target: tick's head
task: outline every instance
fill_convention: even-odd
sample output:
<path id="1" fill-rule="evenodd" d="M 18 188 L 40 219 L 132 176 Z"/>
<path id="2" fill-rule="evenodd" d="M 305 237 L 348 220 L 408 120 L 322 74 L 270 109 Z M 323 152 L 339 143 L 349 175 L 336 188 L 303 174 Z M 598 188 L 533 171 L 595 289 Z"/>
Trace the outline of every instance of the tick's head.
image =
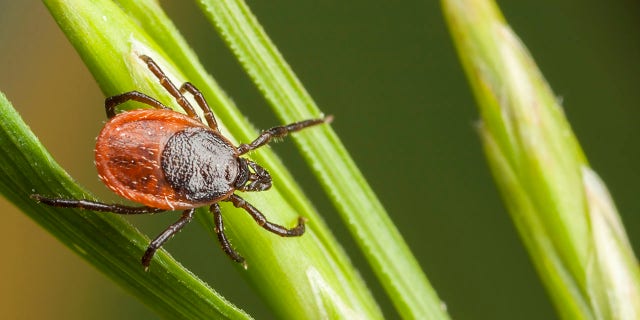
<path id="1" fill-rule="evenodd" d="M 269 189 L 273 183 L 270 175 L 267 170 L 254 162 L 243 158 L 238 158 L 239 168 L 239 173 L 235 182 L 235 189 L 243 191 L 263 191 Z"/>

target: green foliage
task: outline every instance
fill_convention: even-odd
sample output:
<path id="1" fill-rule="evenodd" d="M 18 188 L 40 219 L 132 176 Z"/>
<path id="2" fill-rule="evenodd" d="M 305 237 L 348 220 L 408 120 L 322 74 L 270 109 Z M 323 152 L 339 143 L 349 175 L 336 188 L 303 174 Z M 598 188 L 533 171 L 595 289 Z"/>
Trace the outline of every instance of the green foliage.
<path id="1" fill-rule="evenodd" d="M 479 129 L 489 163 L 506 204 L 534 263 L 561 316 L 566 319 L 637 319 L 640 315 L 640 271 L 615 208 L 604 185 L 589 166 L 556 98 L 523 45 L 507 24 L 493 1 L 483 0 L 443 0 L 444 11 L 462 62 L 479 105 L 482 120 Z"/>
<path id="2" fill-rule="evenodd" d="M 325 132 L 297 136 L 295 140 L 309 163 L 313 163 L 312 168 L 344 220 L 399 313 L 405 318 L 428 319 L 448 319 L 441 303 L 411 252 L 380 202 L 335 133 L 330 129 Z M 267 100 L 275 113 L 285 122 L 318 116 L 322 113 L 243 1 L 235 0 L 224 0 L 220 1 L 200 0 L 201 7 Z"/>
<path id="3" fill-rule="evenodd" d="M 250 268 L 242 273 L 250 280 L 277 314 L 283 317 L 311 317 L 351 318 L 357 315 L 373 319 L 381 317 L 377 304 L 342 250 L 287 171 L 268 148 L 255 153 L 251 156 L 270 170 L 275 178 L 275 187 L 267 193 L 242 195 L 257 207 L 268 213 L 270 220 L 286 225 L 295 222 L 299 213 L 309 219 L 307 232 L 303 237 L 283 240 L 263 231 L 242 211 L 223 204 L 228 233 L 238 249 L 247 259 Z M 174 318 L 244 318 L 249 317 L 217 295 L 193 275 L 184 270 L 162 249 L 152 263 L 150 273 L 144 273 L 138 261 L 149 241 L 122 219 L 114 215 L 45 207 L 27 199 L 32 192 L 71 198 L 82 198 L 87 196 L 50 158 L 34 138 L 33 147 L 9 153 L 29 158 L 35 155 L 42 158 L 16 163 L 32 165 L 31 172 L 6 165 L 4 194 L 12 201 L 100 270 L 140 298 L 162 316 Z M 216 107 L 216 114 L 222 124 L 222 130 L 235 141 L 248 141 L 258 135 L 204 70 L 170 21 L 154 1 L 121 1 L 118 6 L 109 1 L 45 0 L 46 5 L 107 96 L 133 90 L 141 91 L 156 97 L 168 106 L 175 107 L 174 101 L 161 87 L 138 56 L 144 54 L 152 57 L 176 84 L 190 80 L 197 85 Z M 346 189 L 337 188 L 334 192 L 345 193 L 341 196 L 333 195 L 337 203 L 346 202 L 350 210 L 361 212 L 363 202 L 382 215 L 379 219 L 383 223 L 375 232 L 361 229 L 357 233 L 369 233 L 368 256 L 377 256 L 373 266 L 394 298 L 401 314 L 418 316 L 430 313 L 443 313 L 438 300 L 424 307 L 420 293 L 425 292 L 433 299 L 435 295 L 404 243 L 332 131 L 327 127 L 319 127 L 296 135 L 302 149 L 318 154 L 314 141 L 322 141 L 322 150 L 327 151 L 320 166 L 308 159 L 314 168 L 339 168 L 338 172 L 354 179 L 354 183 Z M 210 215 L 202 211 L 199 216 L 208 230 L 213 231 Z M 312 116 L 304 114 L 295 114 L 283 120 L 291 121 Z M 363 215 L 347 218 L 352 225 L 364 220 Z M 41 221 L 50 216 L 71 219 L 73 223 L 57 220 Z M 22 139 L 29 132 L 13 132 L 14 139 Z M 2 160 L 8 163 L 18 161 L 6 155 Z M 347 193 L 356 195 L 355 203 L 346 197 Z M 141 107 L 130 103 L 125 108 Z M 12 177 L 17 172 L 28 176 Z M 12 111 L 16 123 L 20 118 Z M 386 253 L 378 257 L 377 249 Z M 296 81 L 299 93 L 304 91 Z M 371 212 L 365 218 L 370 224 Z"/>

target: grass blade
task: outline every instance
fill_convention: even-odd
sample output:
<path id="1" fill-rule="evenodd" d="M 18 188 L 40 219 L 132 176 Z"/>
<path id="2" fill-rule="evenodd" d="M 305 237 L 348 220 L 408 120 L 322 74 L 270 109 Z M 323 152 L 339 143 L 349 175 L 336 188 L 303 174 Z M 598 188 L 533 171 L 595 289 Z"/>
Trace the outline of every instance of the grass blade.
<path id="1" fill-rule="evenodd" d="M 436 294 L 407 245 L 335 133 L 331 129 L 324 132 L 315 132 L 295 137 L 296 142 L 317 176 L 361 248 L 399 313 L 406 318 L 448 319 Z M 200 6 L 231 49 L 281 120 L 285 123 L 321 115 L 320 111 L 243 1 L 237 0 L 224 0 L 218 1 L 200 0 Z"/>
<path id="2" fill-rule="evenodd" d="M 442 0 L 444 10 L 454 41 L 478 103 L 482 120 L 479 130 L 490 166 L 506 204 L 534 263 L 561 317 L 565 319 L 637 319 L 640 315 L 640 270 L 616 210 L 604 185 L 590 167 L 556 98 L 523 45 L 506 23 L 496 4 L 488 0 Z"/>
<path id="3" fill-rule="evenodd" d="M 228 233 L 235 247 L 247 258 L 249 269 L 241 273 L 252 281 L 280 317 L 351 317 L 381 318 L 380 311 L 364 284 L 335 240 L 292 180 L 284 167 L 271 152 L 265 150 L 252 154 L 252 158 L 261 162 L 271 171 L 277 184 L 267 192 L 241 195 L 265 213 L 271 221 L 286 225 L 293 224 L 299 214 L 309 218 L 307 232 L 303 237 L 284 239 L 265 232 L 244 212 L 222 203 Z M 138 90 L 153 96 L 167 105 L 175 108 L 175 103 L 141 62 L 137 55 L 144 54 L 152 57 L 176 84 L 190 80 L 197 85 L 216 108 L 216 113 L 222 125 L 222 132 L 234 141 L 247 141 L 258 136 L 199 64 L 171 23 L 154 1 L 121 1 L 119 7 L 109 1 L 45 0 L 52 14 L 91 71 L 106 95 Z M 211 214 L 198 214 L 212 233 Z M 314 128 L 321 133 L 325 128 Z"/>

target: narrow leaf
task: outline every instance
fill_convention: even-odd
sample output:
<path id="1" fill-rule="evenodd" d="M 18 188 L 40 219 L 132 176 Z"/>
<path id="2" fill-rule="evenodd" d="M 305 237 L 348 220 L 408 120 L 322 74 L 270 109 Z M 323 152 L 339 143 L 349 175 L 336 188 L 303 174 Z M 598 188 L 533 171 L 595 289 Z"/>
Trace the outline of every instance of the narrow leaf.
<path id="1" fill-rule="evenodd" d="M 252 281 L 276 313 L 283 317 L 314 317 L 328 310 L 334 310 L 347 319 L 355 315 L 373 319 L 381 317 L 379 309 L 362 281 L 335 240 L 294 183 L 282 165 L 267 149 L 250 155 L 271 171 L 276 185 L 264 193 L 243 193 L 242 196 L 263 212 L 270 221 L 287 226 L 293 225 L 300 214 L 308 218 L 307 232 L 301 237 L 283 239 L 262 229 L 245 212 L 225 203 L 221 203 L 227 233 L 236 249 L 246 258 L 249 268 L 240 272 Z M 46 0 L 54 17 L 89 68 L 107 96 L 137 89 L 156 98 L 168 106 L 175 108 L 176 104 L 138 57 L 142 54 L 152 57 L 177 85 L 190 81 L 197 85 L 214 106 L 223 134 L 233 141 L 249 142 L 258 135 L 238 112 L 231 109 L 233 105 L 199 64 L 171 23 L 154 1 L 122 1 L 119 7 L 106 0 L 89 2 L 78 0 Z M 202 211 L 199 216 L 209 231 L 213 233 L 212 215 Z M 323 132 L 325 128 L 317 127 L 307 131 Z M 129 104 L 129 108 L 139 108 L 140 104 Z"/>
<path id="2" fill-rule="evenodd" d="M 399 232 L 334 131 L 328 129 L 295 136 L 296 143 L 320 180 L 372 267 L 399 313 L 406 318 L 448 319 L 443 306 Z M 240 0 L 200 0 L 200 6 L 265 97 L 276 114 L 285 123 L 307 118 L 322 116 L 321 112 L 269 38 L 244 2 Z"/>
<path id="3" fill-rule="evenodd" d="M 495 2 L 488 0 L 443 0 L 444 11 L 457 49 L 477 100 L 482 120 L 479 129 L 489 163 L 508 209 L 536 267 L 561 317 L 565 319 L 640 319 L 640 270 L 616 210 L 603 183 L 589 165 L 555 96 L 524 46 L 506 23 Z"/>

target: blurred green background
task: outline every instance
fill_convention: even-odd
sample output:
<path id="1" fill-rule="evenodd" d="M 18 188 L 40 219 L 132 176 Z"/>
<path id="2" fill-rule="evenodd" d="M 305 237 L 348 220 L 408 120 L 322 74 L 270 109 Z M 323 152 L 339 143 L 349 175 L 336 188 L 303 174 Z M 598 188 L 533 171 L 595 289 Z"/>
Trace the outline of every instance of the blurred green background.
<path id="1" fill-rule="evenodd" d="M 332 124 L 376 191 L 454 319 L 550 319 L 557 318 L 495 189 L 473 126 L 478 114 L 443 20 L 438 1 L 373 2 L 369 1 L 310 1 L 276 0 L 247 2 L 322 110 L 337 117 Z M 640 251 L 640 4 L 634 0 L 602 0 L 499 1 L 505 16 L 532 53 L 557 95 L 562 99 L 565 111 L 593 167 L 609 185 L 636 252 Z M 0 87 L 54 156 L 79 182 L 106 200 L 118 200 L 98 180 L 93 164 L 93 143 L 104 121 L 103 96 L 79 58 L 40 2 L 0 0 Z M 0 267 L 0 309 L 5 319 L 71 319 L 156 318 L 148 309 L 70 252 L 1 198 L 2 220 L 0 227 L 0 252 L 4 253 Z M 198 53 L 204 64 L 256 126 L 264 129 L 278 123 L 267 105 L 192 2 L 163 1 L 164 7 Z M 165 247 L 176 257 L 233 302 L 261 320 L 273 316 L 201 227 L 193 224 Z M 354 260 L 390 319 L 397 317 L 331 205 L 295 150 L 291 141 L 274 145 Z M 175 217 L 158 215 L 131 220 L 145 232 L 153 237 Z"/>

